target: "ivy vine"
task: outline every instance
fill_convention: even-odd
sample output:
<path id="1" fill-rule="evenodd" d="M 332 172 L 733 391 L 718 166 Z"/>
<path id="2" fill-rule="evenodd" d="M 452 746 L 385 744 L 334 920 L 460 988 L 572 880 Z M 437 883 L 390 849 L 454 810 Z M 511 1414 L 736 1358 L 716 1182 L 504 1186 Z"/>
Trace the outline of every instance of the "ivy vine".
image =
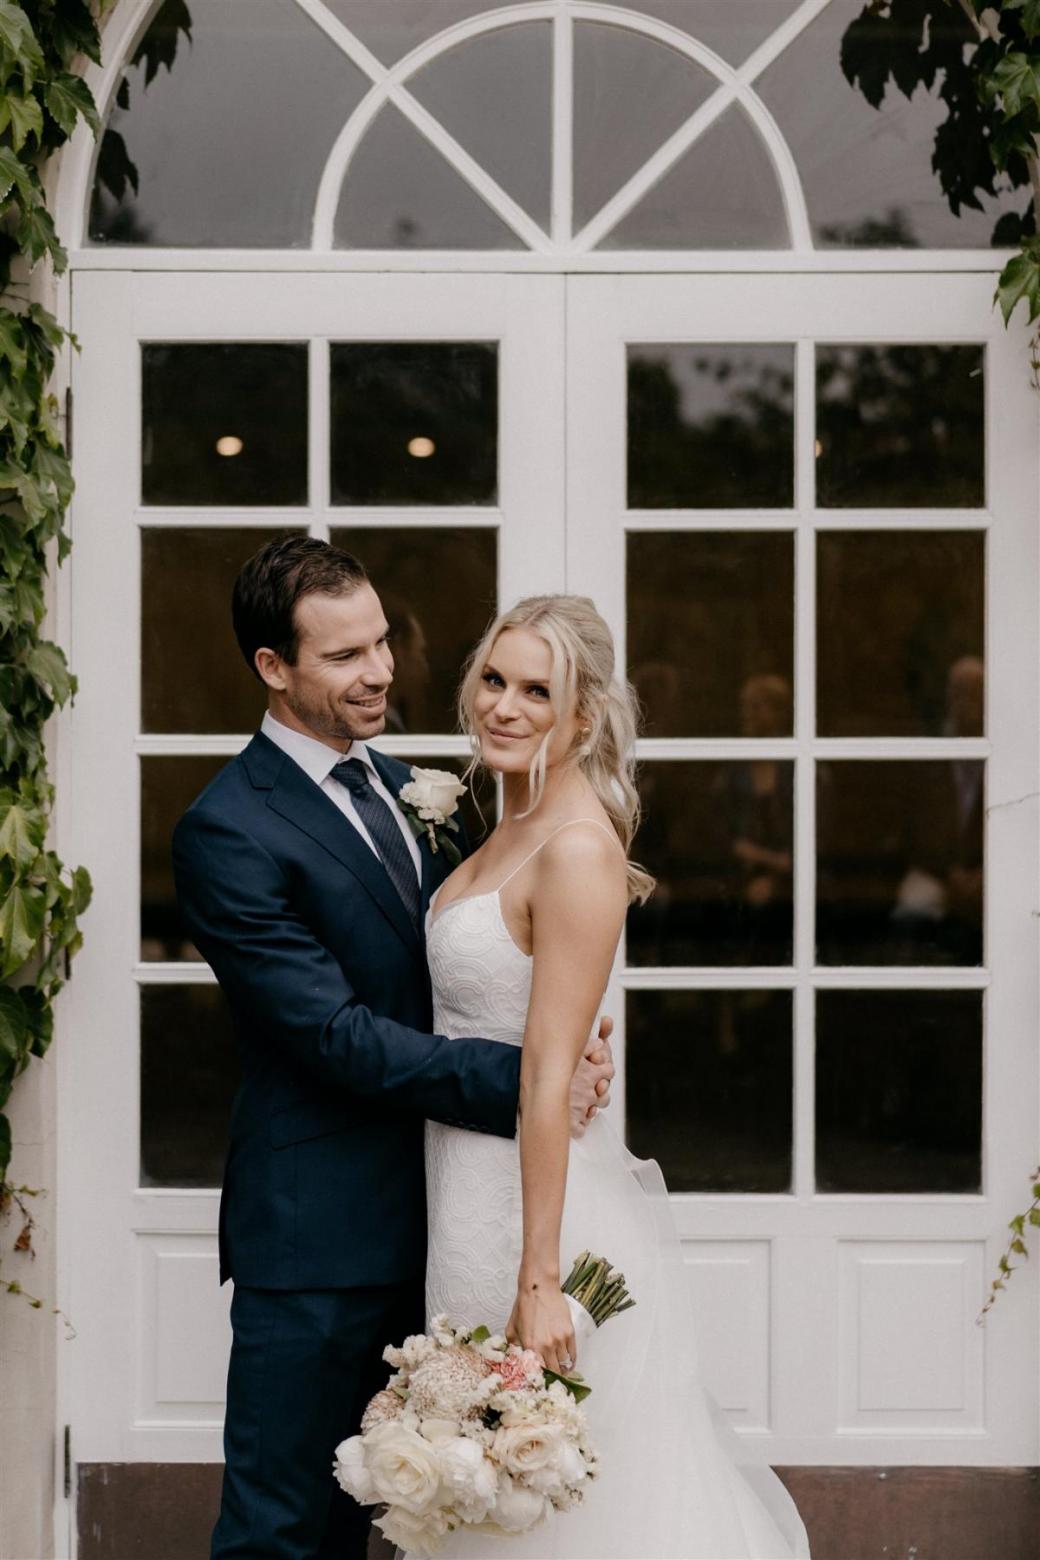
<path id="1" fill-rule="evenodd" d="M 65 517 L 73 485 L 50 384 L 58 353 L 70 338 L 51 313 L 29 297 L 31 272 L 43 261 L 61 274 L 67 262 L 48 209 L 41 172 L 46 159 L 69 139 L 81 117 L 98 133 L 98 114 L 87 84 L 71 69 L 78 56 L 101 60 L 97 18 L 112 0 L 100 0 L 96 11 L 84 0 L 43 0 L 26 5 L 0 0 L 0 976 L 0 1211 L 20 1215 L 15 1250 L 31 1251 L 33 1220 L 26 1201 L 34 1189 L 10 1183 L 11 1129 L 5 1110 L 16 1081 L 35 1057 L 43 1057 L 53 1037 L 53 1003 L 81 941 L 78 918 L 90 902 L 91 884 L 85 868 L 67 869 L 46 843 L 54 794 L 48 778 L 44 734 L 49 717 L 74 696 L 76 686 L 61 649 L 42 635 L 47 574 L 69 554 Z M 23 1293 L 17 1280 L 0 1284 L 8 1292 Z"/>

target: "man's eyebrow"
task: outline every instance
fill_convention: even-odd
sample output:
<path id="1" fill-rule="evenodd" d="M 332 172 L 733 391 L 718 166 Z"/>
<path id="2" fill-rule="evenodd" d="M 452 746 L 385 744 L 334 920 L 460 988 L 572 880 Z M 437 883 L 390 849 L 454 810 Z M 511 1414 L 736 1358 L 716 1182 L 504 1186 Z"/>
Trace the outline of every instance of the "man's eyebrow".
<path id="1" fill-rule="evenodd" d="M 364 647 L 356 645 L 346 645 L 319 654 L 319 659 L 323 661 L 334 659 L 347 654 L 356 653 Z M 390 632 L 389 625 L 385 623 L 379 636 L 380 640 L 387 638 Z"/>

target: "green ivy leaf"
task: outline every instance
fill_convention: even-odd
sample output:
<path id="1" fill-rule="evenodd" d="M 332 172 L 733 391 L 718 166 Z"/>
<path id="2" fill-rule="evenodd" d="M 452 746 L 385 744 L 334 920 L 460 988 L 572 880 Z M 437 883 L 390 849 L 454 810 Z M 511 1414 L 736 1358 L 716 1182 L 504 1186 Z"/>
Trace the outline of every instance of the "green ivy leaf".
<path id="1" fill-rule="evenodd" d="M 28 1019 L 25 1007 L 19 995 L 8 988 L 0 988 L 0 1056 L 16 1064 L 20 1062 L 25 1052 L 29 1035 Z"/>
<path id="2" fill-rule="evenodd" d="M 27 365 L 27 347 L 25 339 L 25 329 L 22 317 L 8 310 L 0 308 L 0 356 L 8 362 L 12 373 L 19 378 L 24 373 Z"/>
<path id="3" fill-rule="evenodd" d="M 75 129 L 78 117 L 82 115 L 96 136 L 100 129 L 100 121 L 93 97 L 85 81 L 79 76 L 63 72 L 54 78 L 48 86 L 44 97 L 47 111 L 67 136 L 71 136 Z"/>
<path id="4" fill-rule="evenodd" d="M 75 684 L 69 673 L 65 655 L 58 646 L 48 641 L 40 641 L 26 657 L 25 665 L 33 676 L 49 690 L 59 705 L 64 704 L 75 690 Z"/>
<path id="5" fill-rule="evenodd" d="M 0 979 L 5 979 L 23 966 L 35 950 L 43 932 L 45 913 L 45 897 L 42 890 L 30 884 L 16 882 L 8 890 L 0 906 Z"/>
<path id="6" fill-rule="evenodd" d="M 1001 95 L 1003 102 L 1003 110 L 1006 117 L 1017 115 L 1030 103 L 1040 106 L 1040 57 L 1027 55 L 1019 51 L 1009 51 L 996 66 L 989 78 L 993 91 Z"/>
<path id="7" fill-rule="evenodd" d="M 19 65 L 26 81 L 30 83 L 35 74 L 44 70 L 44 56 L 28 16 L 22 7 L 7 0 L 0 0 L 0 59 L 5 54 L 10 62 Z"/>
<path id="8" fill-rule="evenodd" d="M 6 201 L 13 189 L 17 189 L 19 196 L 25 203 L 32 199 L 33 187 L 26 167 L 11 148 L 0 145 L 0 202 Z"/>
<path id="9" fill-rule="evenodd" d="M 1028 241 L 1020 254 L 1012 258 L 1004 268 L 999 278 L 995 296 L 1006 324 L 1020 301 L 1025 301 L 1030 324 L 1040 313 L 1040 242 L 1035 238 Z"/>
<path id="10" fill-rule="evenodd" d="M 72 906 L 74 914 L 78 916 L 85 912 L 91 901 L 93 893 L 93 887 L 91 878 L 87 869 L 83 867 L 77 867 L 72 874 Z"/>
<path id="11" fill-rule="evenodd" d="M 1011 11 L 1018 11 L 1022 13 L 1020 19 L 1023 30 L 1027 38 L 1031 40 L 1040 33 L 1040 0 L 1003 0 L 1002 10 Z"/>
<path id="12" fill-rule="evenodd" d="M 21 220 L 16 229 L 16 237 L 20 246 L 25 252 L 32 267 L 46 255 L 50 255 L 56 273 L 61 274 L 67 268 L 67 254 L 57 238 L 53 220 L 42 199 L 37 197 L 30 203 L 23 206 Z"/>
<path id="13" fill-rule="evenodd" d="M 12 860 L 18 869 L 26 868 L 35 861 L 42 848 L 45 830 L 45 821 L 41 813 L 15 802 L 0 805 L 0 856 Z"/>
<path id="14" fill-rule="evenodd" d="M 43 134 L 43 115 L 38 101 L 33 95 L 21 96 L 6 94 L 5 99 L 5 106 L 9 121 L 13 146 L 16 151 L 21 150 L 30 135 L 34 136 L 38 146 Z"/>

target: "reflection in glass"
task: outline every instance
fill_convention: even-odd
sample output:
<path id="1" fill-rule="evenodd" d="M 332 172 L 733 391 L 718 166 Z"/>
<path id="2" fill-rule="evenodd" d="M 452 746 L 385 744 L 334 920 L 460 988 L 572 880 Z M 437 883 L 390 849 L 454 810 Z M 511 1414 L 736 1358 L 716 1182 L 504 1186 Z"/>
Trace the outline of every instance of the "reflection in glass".
<path id="1" fill-rule="evenodd" d="M 969 758 L 946 761 L 834 761 L 818 765 L 818 874 L 817 959 L 824 964 L 881 964 L 978 965 L 982 960 L 985 781 L 983 760 Z"/>
<path id="2" fill-rule="evenodd" d="M 246 666 L 232 630 L 230 605 L 233 583 L 241 567 L 251 555 L 276 537 L 295 533 L 266 529 L 179 528 L 142 530 L 142 729 L 146 732 L 245 733 L 257 728 L 267 703 L 263 686 Z"/>
<path id="3" fill-rule="evenodd" d="M 985 502 L 984 445 L 984 349 L 978 345 L 873 345 L 816 347 L 817 445 L 817 502 L 821 507 L 980 506 Z"/>
<path id="4" fill-rule="evenodd" d="M 142 500 L 147 505 L 287 505 L 307 503 L 307 347 L 303 344 L 265 343 L 157 343 L 142 346 Z"/>
<path id="5" fill-rule="evenodd" d="M 239 1081 L 240 1069 L 230 1014 L 223 994 L 216 985 L 146 986 L 141 989 L 141 1186 L 192 1187 L 220 1187 L 232 1100 Z"/>
<path id="6" fill-rule="evenodd" d="M 627 402 L 627 500 L 630 508 L 790 507 L 793 503 L 794 441 L 793 393 L 794 347 L 787 345 L 713 345 L 699 344 L 636 344 L 628 347 Z"/>
<path id="7" fill-rule="evenodd" d="M 626 1100 L 628 1145 L 637 1156 L 657 1159 L 671 1192 L 785 1192 L 790 1190 L 793 1098 L 791 996 L 779 991 L 692 991 L 628 992 L 626 1007 Z"/>
<path id="8" fill-rule="evenodd" d="M 786 213 L 774 163 L 760 135 L 741 106 L 733 104 L 712 124 L 598 245 L 607 249 L 777 249 L 791 247 Z"/>
<path id="9" fill-rule="evenodd" d="M 176 901 L 171 859 L 171 842 L 174 825 L 192 802 L 229 761 L 226 755 L 142 756 L 141 761 L 141 960 L 147 962 L 197 961 L 200 957 L 182 924 Z"/>
<path id="10" fill-rule="evenodd" d="M 693 61 L 654 39 L 613 26 L 577 23 L 574 29 L 573 181 L 574 229 L 578 232 L 711 94 L 718 82 Z"/>
<path id="11" fill-rule="evenodd" d="M 496 611 L 497 532 L 490 528 L 333 528 L 330 541 L 361 558 L 378 593 L 390 625 L 395 667 L 386 727 L 388 736 L 414 732 L 450 733 L 456 730 L 455 699 L 463 663 Z"/>
<path id="12" fill-rule="evenodd" d="M 1029 199 L 1024 192 L 981 197 L 982 211 L 961 204 L 959 217 L 952 214 L 932 165 L 935 128 L 948 118 L 942 96 L 946 73 L 940 68 L 931 89 L 919 86 L 909 100 L 889 82 L 880 109 L 873 108 L 859 89 L 850 85 L 841 68 L 842 40 L 851 23 L 864 14 L 864 0 L 832 0 L 764 72 L 755 84 L 794 155 L 806 196 L 815 241 L 820 246 L 987 248 L 992 242 L 995 224 L 1001 212 L 1024 211 Z M 967 43 L 972 33 L 956 6 L 935 6 L 928 13 L 928 33 L 937 38 L 950 33 Z M 908 23 L 915 35 L 906 41 L 907 68 L 915 70 L 924 12 L 908 7 Z M 865 73 L 886 68 L 879 56 L 872 59 L 861 40 L 859 47 Z M 954 136 L 947 139 L 951 162 L 964 158 L 964 144 Z"/>
<path id="13" fill-rule="evenodd" d="M 981 1189 L 982 1045 L 982 996 L 976 991 L 820 991 L 817 995 L 816 1085 L 817 1190 L 859 1193 L 976 1192 Z"/>
<path id="14" fill-rule="evenodd" d="M 792 535 L 778 532 L 637 532 L 627 536 L 627 641 L 629 672 L 645 711 L 645 735 L 654 737 L 791 736 L 792 724 L 794 560 Z"/>
<path id="15" fill-rule="evenodd" d="M 440 55 L 408 79 L 408 88 L 472 157 L 544 228 L 550 222 L 552 105 L 551 98 L 551 24 L 539 22 L 482 35 Z"/>
<path id="16" fill-rule="evenodd" d="M 659 881 L 649 902 L 628 911 L 627 960 L 633 966 L 783 964 L 792 961 L 792 920 L 793 763 L 755 759 L 747 762 L 647 761 L 640 766 L 640 787 L 645 813 L 632 853 Z"/>
<path id="17" fill-rule="evenodd" d="M 507 226 L 438 151 L 392 104 L 384 105 L 365 134 L 348 167 L 334 223 L 334 247 L 350 249 L 524 249 L 523 241 Z"/>
<path id="18" fill-rule="evenodd" d="M 366 91 L 369 81 L 291 0 L 192 0 L 158 6 L 122 77 L 98 152 L 89 231 L 92 242 L 190 247 L 309 247 L 314 206 L 322 171 L 338 132 Z"/>
<path id="19" fill-rule="evenodd" d="M 497 495 L 498 391 L 497 346 L 492 343 L 437 342 L 337 343 L 331 347 L 331 500 L 337 504 L 494 504 Z"/>
<path id="20" fill-rule="evenodd" d="M 981 736 L 983 732 L 983 666 L 979 655 L 983 642 L 984 540 L 983 533 L 930 531 L 824 532 L 817 533 L 818 663 L 818 730 L 825 736 Z"/>

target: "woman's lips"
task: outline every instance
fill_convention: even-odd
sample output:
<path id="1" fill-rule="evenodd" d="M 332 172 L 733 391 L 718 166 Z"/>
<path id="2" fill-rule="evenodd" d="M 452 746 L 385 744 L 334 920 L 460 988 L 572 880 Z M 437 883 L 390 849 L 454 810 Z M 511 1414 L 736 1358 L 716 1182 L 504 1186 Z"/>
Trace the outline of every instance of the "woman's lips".
<path id="1" fill-rule="evenodd" d="M 523 740 L 523 734 L 508 732 L 487 726 L 485 729 L 486 734 L 493 740 L 512 742 L 513 741 Z"/>

